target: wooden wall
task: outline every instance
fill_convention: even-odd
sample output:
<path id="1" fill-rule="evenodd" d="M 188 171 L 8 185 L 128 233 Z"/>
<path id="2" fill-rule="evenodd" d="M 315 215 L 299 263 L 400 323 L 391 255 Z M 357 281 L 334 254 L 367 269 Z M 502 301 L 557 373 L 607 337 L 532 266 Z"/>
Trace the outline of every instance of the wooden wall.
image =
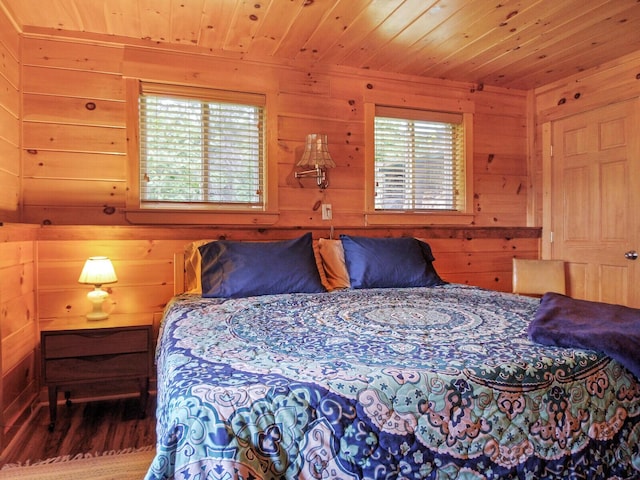
<path id="1" fill-rule="evenodd" d="M 378 74 L 372 72 L 320 67 L 316 65 L 288 66 L 220 58 L 198 53 L 177 52 L 131 45 L 101 44 L 28 36 L 23 39 L 23 184 L 24 222 L 41 224 L 126 225 L 124 210 L 127 187 L 127 158 L 125 78 L 131 78 L 266 93 L 271 100 L 268 113 L 271 143 L 269 162 L 277 162 L 280 219 L 275 226 L 328 226 L 312 208 L 320 197 L 333 204 L 335 226 L 364 226 L 364 103 L 368 98 L 411 106 L 412 98 L 429 99 L 445 108 L 467 102 L 475 108 L 474 129 L 474 224 L 481 226 L 527 226 L 527 92 L 486 87 L 480 92 L 469 84 Z M 294 166 L 301 153 L 306 134 L 317 131 L 326 132 L 337 167 L 329 172 L 331 185 L 324 195 L 307 183 L 305 189 L 293 176 Z"/>
<path id="2" fill-rule="evenodd" d="M 35 303 L 36 275 L 35 263 L 37 227 L 20 225 L 14 226 L 6 224 L 0 227 L 0 356 L 1 360 L 0 409 L 0 451 L 15 434 L 17 426 L 24 420 L 34 396 L 38 389 L 37 380 L 38 364 L 35 348 L 38 330 Z"/>
<path id="3" fill-rule="evenodd" d="M 545 121 L 640 93 L 639 54 L 528 93 L 488 87 L 478 90 L 469 84 L 308 65 L 283 65 L 214 57 L 187 47 L 175 52 L 148 43 L 120 44 L 107 37 L 88 40 L 19 34 L 0 11 L 0 222 L 0 303 L 2 424 L 9 433 L 20 411 L 26 411 L 35 388 L 34 371 L 37 364 L 37 320 L 82 315 L 87 311 L 86 288 L 76 281 L 86 256 L 106 254 L 112 258 L 120 281 L 110 287 L 115 311 L 153 315 L 161 311 L 172 293 L 172 253 L 191 240 L 203 238 L 260 239 L 292 238 L 305 230 L 326 238 L 333 224 L 336 233 L 388 236 L 412 235 L 428 239 L 434 250 L 438 272 L 447 280 L 506 291 L 511 289 L 511 257 L 538 257 L 542 219 L 541 128 Z M 270 152 L 270 162 L 277 162 L 279 221 L 269 229 L 232 226 L 186 227 L 128 225 L 124 212 L 128 180 L 125 83 L 128 78 L 264 92 L 272 99 L 269 115 L 275 150 Z M 364 217 L 364 101 L 371 98 L 410 104 L 415 97 L 448 104 L 462 102 L 474 105 L 474 199 L 472 224 L 463 227 L 429 226 L 376 228 L 366 227 Z M 293 179 L 293 168 L 300 154 L 306 133 L 326 131 L 337 168 L 329 172 L 331 185 L 324 194 Z M 333 204 L 334 220 L 327 224 L 312 207 L 320 199 Z"/>
<path id="4" fill-rule="evenodd" d="M 38 265 L 39 317 L 44 319 L 76 314 L 83 311 L 84 289 L 75 282 L 83 261 L 89 255 L 106 254 L 114 258 L 121 281 L 112 288 L 121 311 L 159 311 L 170 296 L 170 252 L 184 242 L 206 236 L 248 239 L 263 238 L 287 238 L 313 228 L 316 236 L 328 236 L 331 225 L 340 233 L 353 230 L 361 234 L 438 236 L 441 246 L 435 253 L 451 260 L 441 262 L 455 281 L 505 290 L 510 290 L 510 258 L 520 248 L 524 255 L 537 256 L 539 229 L 527 229 L 528 183 L 527 92 L 486 87 L 480 92 L 468 84 L 412 77 L 389 76 L 362 70 L 253 62 L 209 56 L 199 51 L 172 51 L 148 45 L 96 42 L 28 35 L 23 38 L 22 60 L 23 138 L 22 146 L 24 222 L 43 225 L 40 235 Z M 125 211 L 126 192 L 129 187 L 127 149 L 127 100 L 125 85 L 128 78 L 267 93 L 270 143 L 269 161 L 277 163 L 279 219 L 268 231 L 230 226 L 209 229 L 129 226 Z M 442 230 L 366 227 L 364 215 L 364 102 L 372 100 L 409 105 L 419 99 L 447 109 L 460 104 L 471 105 L 474 112 L 474 200 L 472 225 Z M 307 132 L 328 132 L 331 152 L 338 166 L 329 172 L 331 185 L 324 193 L 305 182 L 305 187 L 292 175 Z M 333 205 L 333 222 L 326 222 L 312 206 L 321 199 Z M 475 257 L 461 263 L 459 251 Z"/>
<path id="5" fill-rule="evenodd" d="M 535 224 L 543 226 L 543 173 L 542 169 L 543 127 L 548 122 L 580 113 L 586 112 L 606 105 L 640 97 L 640 51 L 608 63 L 536 89 L 532 92 L 535 117 L 535 148 L 532 155 L 533 165 L 531 169 L 532 181 L 539 186 L 536 190 L 535 199 Z"/>
<path id="6" fill-rule="evenodd" d="M 15 222 L 20 221 L 19 203 L 20 179 L 20 61 L 20 44 L 21 40 L 16 30 L 0 9 L 0 187 L 0 222 Z"/>
<path id="7" fill-rule="evenodd" d="M 173 253 L 182 250 L 187 242 L 199 239 L 264 240 L 292 238 L 310 230 L 315 238 L 327 236 L 325 230 L 309 228 L 235 229 L 223 228 L 185 228 L 125 227 L 46 226 L 41 228 L 38 237 L 38 292 L 39 316 L 41 320 L 84 315 L 90 307 L 85 296 L 89 287 L 76 283 L 85 259 L 92 255 L 105 255 L 111 257 L 119 280 L 116 284 L 108 285 L 115 311 L 122 313 L 138 313 L 151 316 L 155 312 L 161 312 L 173 292 Z M 539 247 L 539 230 L 535 228 L 527 229 L 489 227 L 476 229 L 434 228 L 374 229 L 338 228 L 335 233 L 376 236 L 414 236 L 423 238 L 430 243 L 436 257 L 435 267 L 446 281 L 469 284 L 502 291 L 511 290 L 511 257 L 516 256 L 530 258 L 537 258 Z"/>
<path id="8" fill-rule="evenodd" d="M 364 213 L 364 103 L 374 98 L 379 103 L 406 104 L 423 100 L 443 109 L 469 104 L 474 112 L 474 200 L 472 225 L 436 232 L 442 242 L 437 254 L 451 257 L 446 270 L 455 281 L 505 290 L 510 290 L 510 258 L 519 247 L 524 255 L 537 256 L 539 230 L 528 230 L 528 93 L 488 87 L 479 92 L 469 84 L 411 77 L 388 76 L 363 70 L 253 62 L 209 56 L 199 51 L 173 51 L 148 45 L 96 42 L 28 35 L 23 40 L 23 194 L 24 222 L 44 225 L 39 244 L 39 318 L 54 318 L 78 313 L 85 302 L 83 291 L 76 283 L 77 273 L 87 255 L 106 254 L 114 258 L 122 280 L 112 288 L 121 311 L 159 311 L 170 295 L 170 250 L 188 241 L 206 236 L 248 239 L 263 238 L 287 238 L 312 228 L 317 236 L 328 236 L 331 225 L 339 232 L 352 231 L 372 235 L 434 234 L 430 230 L 394 228 L 366 228 Z M 127 227 L 125 205 L 128 182 L 126 82 L 129 78 L 264 93 L 268 96 L 269 161 L 277 163 L 279 220 L 265 232 L 236 225 L 209 229 Z M 308 183 L 304 186 L 292 176 L 307 132 L 328 132 L 331 152 L 338 166 L 329 172 L 331 185 L 324 193 Z M 313 206 L 320 199 L 333 205 L 333 222 L 325 222 Z M 459 251 L 475 257 L 462 264 Z M 124 227 L 105 231 L 102 227 Z M 171 241 L 179 236 L 181 243 Z"/>
<path id="9" fill-rule="evenodd" d="M 35 228 L 27 226 L 12 226 L 5 223 L 20 221 L 19 201 L 21 176 L 20 163 L 20 57 L 21 37 L 0 9 L 0 381 L 0 451 L 16 433 L 16 428 L 24 419 L 37 388 L 37 359 L 35 353 L 37 322 L 35 303 Z"/>
<path id="10" fill-rule="evenodd" d="M 86 299 L 87 287 L 76 282 L 84 260 L 90 255 L 107 255 L 113 259 L 119 281 L 109 287 L 115 311 L 157 316 L 173 293 L 173 252 L 182 249 L 186 242 L 202 238 L 222 238 L 255 240 L 290 238 L 311 230 L 315 237 L 328 237 L 331 225 L 335 232 L 376 236 L 417 236 L 429 240 L 436 256 L 436 267 L 445 280 L 507 291 L 511 289 L 511 257 L 538 257 L 540 231 L 527 215 L 530 200 L 529 161 L 530 96 L 526 92 L 486 87 L 480 92 L 468 84 L 307 65 L 291 66 L 214 57 L 195 51 L 168 51 L 151 45 L 115 44 L 107 37 L 92 41 L 9 34 L 13 42 L 11 67 L 3 66 L 0 79 L 15 69 L 14 94 L 1 104 L 11 106 L 15 134 L 10 149 L 9 176 L 0 178 L 0 197 L 11 187 L 18 193 L 13 208 L 0 207 L 0 221 L 23 222 L 14 228 L 23 236 L 0 250 L 0 265 L 26 272 L 25 277 L 34 281 L 35 318 L 42 321 L 84 315 L 89 307 Z M 144 226 L 129 225 L 125 213 L 128 173 L 125 84 L 128 78 L 262 92 L 270 96 L 269 113 L 271 146 L 269 162 L 277 162 L 279 221 L 268 229 L 234 225 L 202 227 Z M 462 226 L 366 227 L 364 216 L 364 101 L 371 98 L 409 105 L 417 97 L 439 105 L 472 104 L 474 112 L 474 199 L 472 224 Z M 338 167 L 329 172 L 331 185 L 324 193 L 305 182 L 304 189 L 293 176 L 294 166 L 300 155 L 306 134 L 319 131 L 329 133 L 330 149 Z M 24 368 L 38 353 L 37 339 L 29 334 L 22 345 L 7 344 L 7 355 Z M 334 221 L 327 223 L 312 206 L 321 199 L 333 205 Z M 15 291 L 24 292 L 24 284 L 15 275 L 7 280 Z M 15 248 L 26 251 L 31 246 L 37 252 L 31 260 L 23 254 L 16 261 Z M 29 319 L 22 313 L 23 328 L 34 328 L 32 310 Z M 30 390 L 23 383 L 15 399 L 27 397 Z M 30 402 L 21 402 L 24 411 Z"/>

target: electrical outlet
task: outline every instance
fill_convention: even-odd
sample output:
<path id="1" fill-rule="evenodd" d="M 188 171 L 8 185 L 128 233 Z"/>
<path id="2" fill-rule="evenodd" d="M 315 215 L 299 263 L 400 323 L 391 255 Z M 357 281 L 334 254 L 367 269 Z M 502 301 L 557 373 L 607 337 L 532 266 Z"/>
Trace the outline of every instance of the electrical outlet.
<path id="1" fill-rule="evenodd" d="M 331 220 L 332 218 L 332 208 L 331 204 L 322 204 L 322 219 L 325 220 Z"/>

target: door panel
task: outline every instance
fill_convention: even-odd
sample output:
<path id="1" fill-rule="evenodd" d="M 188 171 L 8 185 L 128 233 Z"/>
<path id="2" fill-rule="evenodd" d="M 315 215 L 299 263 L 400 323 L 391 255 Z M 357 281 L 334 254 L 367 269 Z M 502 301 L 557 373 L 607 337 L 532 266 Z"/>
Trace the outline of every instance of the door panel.
<path id="1" fill-rule="evenodd" d="M 568 261 L 569 282 L 569 294 L 576 298 L 640 307 L 640 260 L 625 259 L 625 251 L 640 251 L 640 133 L 639 118 L 640 100 L 634 99 L 580 114 L 554 122 L 552 126 L 553 154 L 551 172 L 551 227 L 553 232 L 552 257 Z"/>

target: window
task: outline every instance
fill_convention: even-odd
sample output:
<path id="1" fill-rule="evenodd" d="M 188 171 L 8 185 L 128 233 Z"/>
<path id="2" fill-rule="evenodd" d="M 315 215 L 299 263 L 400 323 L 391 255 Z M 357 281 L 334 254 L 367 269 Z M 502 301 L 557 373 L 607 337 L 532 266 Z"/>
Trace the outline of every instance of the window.
<path id="1" fill-rule="evenodd" d="M 264 205 L 265 150 L 264 143 L 264 95 L 217 91 L 198 88 L 174 87 L 143 83 L 139 99 L 140 158 L 139 165 L 139 203 L 141 208 L 237 209 L 241 210 L 262 209 Z"/>
<path id="2" fill-rule="evenodd" d="M 374 199 L 373 203 L 375 211 L 448 212 L 464 212 L 466 208 L 466 197 L 465 124 L 463 114 L 447 113 L 376 106 L 374 124 Z"/>

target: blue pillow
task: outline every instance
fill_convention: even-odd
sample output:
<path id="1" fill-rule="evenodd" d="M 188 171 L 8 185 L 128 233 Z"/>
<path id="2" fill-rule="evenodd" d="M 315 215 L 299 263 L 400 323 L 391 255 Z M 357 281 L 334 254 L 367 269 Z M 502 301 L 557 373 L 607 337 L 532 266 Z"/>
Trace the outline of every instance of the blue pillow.
<path id="1" fill-rule="evenodd" d="M 313 250 L 311 232 L 296 239 L 284 241 L 258 242 L 215 241 L 199 247 L 201 258 L 202 297 L 230 298 L 285 293 L 316 293 L 326 291 L 321 282 Z"/>
<path id="2" fill-rule="evenodd" d="M 341 235 L 342 244 L 344 249 L 345 261 L 349 275 L 352 288 L 396 288 L 426 286 L 433 286 L 445 284 L 437 274 L 432 264 L 434 260 L 430 246 L 426 243 L 413 238 L 376 238 Z"/>

